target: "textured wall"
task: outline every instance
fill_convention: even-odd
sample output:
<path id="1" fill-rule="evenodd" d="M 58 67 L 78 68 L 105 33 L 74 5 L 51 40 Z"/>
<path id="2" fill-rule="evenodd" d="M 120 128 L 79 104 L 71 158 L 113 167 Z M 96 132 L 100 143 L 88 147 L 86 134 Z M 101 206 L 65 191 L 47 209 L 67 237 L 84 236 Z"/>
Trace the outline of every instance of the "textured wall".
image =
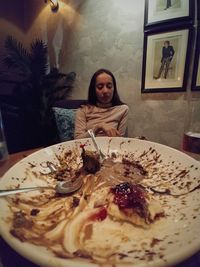
<path id="1" fill-rule="evenodd" d="M 96 69 L 103 67 L 107 68 L 114 72 L 117 80 L 119 92 L 124 102 L 128 104 L 130 108 L 129 127 L 129 136 L 132 137 L 140 135 L 144 135 L 150 140 L 162 143 L 177 148 L 181 147 L 184 121 L 184 114 L 186 106 L 184 93 L 145 94 L 141 95 L 141 75 L 142 71 L 143 37 L 144 5 L 144 0 L 108 0 L 104 1 L 92 0 L 83 1 L 78 11 L 80 16 L 80 20 L 76 27 L 75 31 L 69 33 L 68 44 L 64 45 L 65 49 L 64 54 L 65 54 L 60 63 L 61 69 L 76 72 L 78 76 L 76 87 L 71 98 L 83 98 L 87 97 L 87 90 L 90 77 Z"/>
<path id="2" fill-rule="evenodd" d="M 76 71 L 77 75 L 76 85 L 72 93 L 71 98 L 76 99 L 87 98 L 87 93 L 89 81 L 91 76 L 97 69 L 102 67 L 110 69 L 114 73 L 117 80 L 119 93 L 123 101 L 127 103 L 130 108 L 129 125 L 129 136 L 132 137 L 140 135 L 144 135 L 150 140 L 162 143 L 177 148 L 181 147 L 184 123 L 184 115 L 186 108 L 185 93 L 165 93 L 141 94 L 141 85 L 143 42 L 144 0 L 66 0 L 60 1 L 60 8 L 58 13 L 52 13 L 48 4 L 38 0 L 25 0 L 24 5 L 23 30 L 17 24 L 12 27 L 18 27 L 20 33 L 19 38 L 22 34 L 27 43 L 31 42 L 36 37 L 45 39 L 48 44 L 50 55 L 50 64 L 58 66 L 62 72 Z M 0 33 L 4 35 L 10 31 L 10 21 L 4 21 L 4 30 L 7 26 L 8 30 Z"/>

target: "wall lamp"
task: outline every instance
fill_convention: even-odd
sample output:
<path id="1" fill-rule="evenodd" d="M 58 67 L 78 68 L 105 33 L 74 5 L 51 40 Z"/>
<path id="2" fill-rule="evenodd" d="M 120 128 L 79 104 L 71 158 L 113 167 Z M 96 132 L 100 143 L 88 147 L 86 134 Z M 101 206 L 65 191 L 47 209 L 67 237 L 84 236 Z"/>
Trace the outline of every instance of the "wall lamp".
<path id="1" fill-rule="evenodd" d="M 49 0 L 51 8 L 52 12 L 57 12 L 59 8 L 59 5 L 58 0 Z M 49 1 L 47 0 L 45 0 L 45 4 L 46 3 Z"/>

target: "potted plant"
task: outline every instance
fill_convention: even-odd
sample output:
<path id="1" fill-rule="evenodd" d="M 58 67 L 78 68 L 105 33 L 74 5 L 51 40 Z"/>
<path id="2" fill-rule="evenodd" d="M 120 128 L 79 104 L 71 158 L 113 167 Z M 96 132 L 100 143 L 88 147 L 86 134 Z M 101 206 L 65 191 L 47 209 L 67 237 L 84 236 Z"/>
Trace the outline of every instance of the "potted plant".
<path id="1" fill-rule="evenodd" d="M 30 50 L 26 49 L 23 44 L 11 36 L 8 36 L 5 41 L 6 56 L 3 59 L 2 63 L 4 67 L 4 71 L 1 71 L 0 82 L 7 85 L 12 85 L 12 94 L 8 96 L 1 95 L 1 102 L 17 106 L 19 112 L 24 122 L 24 141 L 26 144 L 26 148 L 44 145 L 49 145 L 56 142 L 56 129 L 53 116 L 52 107 L 57 100 L 65 99 L 70 94 L 76 75 L 73 71 L 67 74 L 61 73 L 57 68 L 53 68 L 48 72 L 49 65 L 48 62 L 48 51 L 47 46 L 43 40 L 35 39 L 30 45 Z"/>

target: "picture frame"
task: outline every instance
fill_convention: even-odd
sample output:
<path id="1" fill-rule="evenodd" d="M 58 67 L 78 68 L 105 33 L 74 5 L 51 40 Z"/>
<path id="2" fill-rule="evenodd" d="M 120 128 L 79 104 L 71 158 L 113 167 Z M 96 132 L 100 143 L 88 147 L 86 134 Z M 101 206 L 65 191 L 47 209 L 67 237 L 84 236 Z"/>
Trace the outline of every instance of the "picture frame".
<path id="1" fill-rule="evenodd" d="M 157 92 L 169 92 L 186 91 L 186 84 L 188 75 L 189 57 L 191 50 L 191 46 L 193 34 L 193 30 L 192 26 L 187 28 L 172 29 L 165 31 L 161 31 L 154 33 L 144 33 L 144 43 L 142 76 L 141 91 L 142 93 Z"/>
<path id="2" fill-rule="evenodd" d="M 198 0 L 197 3 L 197 20 L 200 21 L 200 2 Z"/>
<path id="3" fill-rule="evenodd" d="M 176 23 L 180 26 L 184 24 L 184 26 L 188 25 L 192 25 L 194 21 L 195 5 L 195 0 L 145 0 L 145 12 L 144 25 L 144 29 L 147 30 L 152 26 L 156 26 L 160 25 L 165 26 L 169 26 L 169 24 L 173 25 Z"/>
<path id="4" fill-rule="evenodd" d="M 191 90 L 194 91 L 200 91 L 200 25 L 197 29 L 197 35 L 196 44 L 194 60 L 193 70 L 192 81 Z"/>

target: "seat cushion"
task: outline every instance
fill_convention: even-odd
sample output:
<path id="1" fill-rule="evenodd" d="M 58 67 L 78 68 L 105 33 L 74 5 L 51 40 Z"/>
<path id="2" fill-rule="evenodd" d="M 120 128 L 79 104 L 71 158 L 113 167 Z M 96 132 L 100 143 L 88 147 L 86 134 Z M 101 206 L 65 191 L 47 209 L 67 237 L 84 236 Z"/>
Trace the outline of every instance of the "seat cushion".
<path id="1" fill-rule="evenodd" d="M 61 143 L 62 142 L 72 140 L 74 139 L 74 127 L 75 115 L 76 109 L 70 109 L 55 107 L 51 108 L 53 109 L 55 119 L 58 132 L 58 135 Z"/>

